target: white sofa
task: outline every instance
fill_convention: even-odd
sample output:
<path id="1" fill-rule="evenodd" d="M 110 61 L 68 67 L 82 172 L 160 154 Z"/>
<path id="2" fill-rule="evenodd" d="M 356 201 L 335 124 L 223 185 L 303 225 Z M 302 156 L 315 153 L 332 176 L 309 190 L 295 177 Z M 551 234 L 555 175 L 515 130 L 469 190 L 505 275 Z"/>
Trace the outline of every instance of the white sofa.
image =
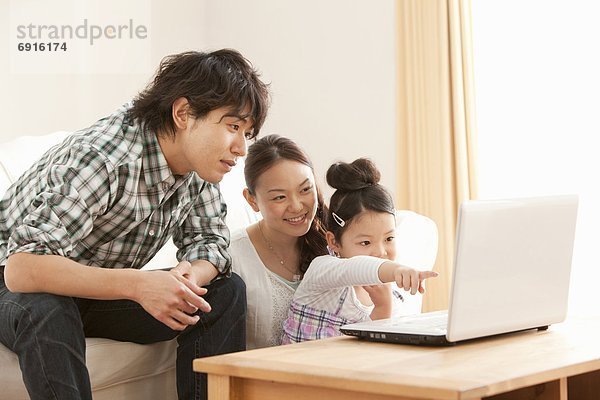
<path id="1" fill-rule="evenodd" d="M 176 399 L 175 370 L 176 340 L 148 345 L 94 338 L 87 338 L 87 361 L 95 400 L 167 400 Z M 399 261 L 422 269 L 432 269 L 437 252 L 438 234 L 436 224 L 428 218 L 410 211 L 397 211 L 398 226 L 397 237 Z M 15 179 L 38 158 L 44 151 L 60 141 L 68 133 L 58 132 L 49 135 L 23 137 L 0 144 L 0 198 Z M 241 194 L 244 185 L 242 166 L 238 166 L 224 178 L 221 187 L 228 209 L 227 223 L 232 231 L 256 221 L 258 217 L 245 202 Z M 25 400 L 29 397 L 23 384 L 16 355 L 0 344 L 0 399 Z M 144 268 L 148 269 L 176 265 L 175 248 L 170 241 Z M 394 310 L 394 314 L 409 314 L 421 312 L 421 296 L 403 296 L 405 302 Z"/>

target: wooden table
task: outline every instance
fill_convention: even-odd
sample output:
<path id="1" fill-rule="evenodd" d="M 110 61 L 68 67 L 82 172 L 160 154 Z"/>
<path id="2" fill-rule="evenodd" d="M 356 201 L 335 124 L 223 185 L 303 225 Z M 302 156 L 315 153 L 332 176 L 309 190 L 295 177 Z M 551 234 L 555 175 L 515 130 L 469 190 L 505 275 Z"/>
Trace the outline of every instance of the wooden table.
<path id="1" fill-rule="evenodd" d="M 311 400 L 394 399 L 400 400 L 433 399 L 439 400 L 456 399 L 583 400 L 600 399 L 600 317 L 571 318 L 566 322 L 554 325 L 547 331 L 529 331 L 473 341 L 450 347 L 423 347 L 365 342 L 352 337 L 341 337 L 292 345 L 236 353 L 194 360 L 194 371 L 209 373 L 209 399 Z"/>

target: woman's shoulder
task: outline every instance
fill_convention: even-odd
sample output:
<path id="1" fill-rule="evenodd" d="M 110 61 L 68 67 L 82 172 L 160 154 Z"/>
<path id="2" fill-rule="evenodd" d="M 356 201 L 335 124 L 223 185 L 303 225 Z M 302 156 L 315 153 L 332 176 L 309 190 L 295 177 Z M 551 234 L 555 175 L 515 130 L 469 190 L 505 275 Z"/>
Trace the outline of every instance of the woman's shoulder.
<path id="1" fill-rule="evenodd" d="M 332 264 L 336 264 L 340 263 L 341 259 L 337 257 L 330 255 L 322 255 L 314 258 L 312 262 L 310 263 L 309 268 L 317 267 L 316 268 Z"/>
<path id="2" fill-rule="evenodd" d="M 328 255 L 322 255 L 314 258 L 311 262 L 304 276 L 305 279 L 311 280 L 316 276 L 321 274 L 325 270 L 333 267 L 338 264 L 340 259 L 334 256 Z"/>
<path id="3" fill-rule="evenodd" d="M 230 241 L 229 250 L 230 254 L 235 257 L 237 255 L 242 255 L 245 257 L 249 254 L 253 254 L 255 251 L 254 247 L 246 230 L 246 228 L 243 228 L 232 232 Z"/>
<path id="4" fill-rule="evenodd" d="M 244 228 L 239 228 L 231 232 L 231 237 L 230 241 L 232 245 L 235 241 L 235 243 L 239 243 L 250 242 L 250 241 L 247 230 L 248 227 L 242 227 Z"/>
<path id="5" fill-rule="evenodd" d="M 243 274 L 249 271 L 261 270 L 263 268 L 262 263 L 247 232 L 246 227 L 232 232 L 231 236 L 230 245 L 228 250 L 232 258 L 232 267 L 233 271 L 239 274 Z"/>

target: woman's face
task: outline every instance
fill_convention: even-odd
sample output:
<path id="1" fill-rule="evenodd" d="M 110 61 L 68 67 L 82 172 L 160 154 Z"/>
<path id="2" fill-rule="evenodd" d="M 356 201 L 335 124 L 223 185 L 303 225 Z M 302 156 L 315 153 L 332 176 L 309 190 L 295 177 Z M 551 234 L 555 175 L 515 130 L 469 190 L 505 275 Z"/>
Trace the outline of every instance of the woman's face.
<path id="1" fill-rule="evenodd" d="M 315 216 L 317 208 L 317 195 L 313 170 L 308 166 L 299 162 L 284 159 L 277 162 L 257 179 L 254 195 L 249 194 L 246 189 L 244 194 L 249 203 L 255 211 L 260 211 L 264 220 L 262 228 L 269 232 L 268 236 L 273 239 L 279 234 L 296 237 L 300 237 L 307 233 Z"/>

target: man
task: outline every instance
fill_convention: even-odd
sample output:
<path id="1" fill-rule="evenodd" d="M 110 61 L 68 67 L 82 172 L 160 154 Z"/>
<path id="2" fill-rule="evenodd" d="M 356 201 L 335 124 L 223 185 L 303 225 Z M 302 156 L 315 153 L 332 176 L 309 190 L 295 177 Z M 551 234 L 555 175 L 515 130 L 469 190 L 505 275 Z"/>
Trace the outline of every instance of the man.
<path id="1" fill-rule="evenodd" d="M 217 184 L 246 152 L 246 139 L 256 137 L 268 110 L 268 89 L 251 65 L 237 51 L 224 49 L 210 53 L 189 52 L 167 57 L 161 64 L 153 82 L 133 101 L 90 127 L 77 132 L 45 154 L 7 192 L 0 202 L 0 293 L 0 342 L 17 353 L 25 384 L 32 399 L 92 399 L 89 377 L 85 362 L 85 337 L 100 337 L 148 344 L 178 337 L 177 382 L 179 399 L 205 398 L 207 377 L 192 373 L 193 358 L 241 350 L 245 348 L 245 288 L 240 278 L 230 274 L 229 233 L 224 222 L 226 211 Z M 177 248 L 178 265 L 169 271 L 140 271 L 172 235 Z"/>

